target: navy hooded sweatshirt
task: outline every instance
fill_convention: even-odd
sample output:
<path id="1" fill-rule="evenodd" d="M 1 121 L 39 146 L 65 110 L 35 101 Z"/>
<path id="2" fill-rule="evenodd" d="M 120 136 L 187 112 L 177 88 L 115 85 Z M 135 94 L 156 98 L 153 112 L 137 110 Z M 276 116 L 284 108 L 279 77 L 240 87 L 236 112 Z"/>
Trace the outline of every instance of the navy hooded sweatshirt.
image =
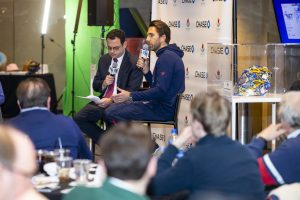
<path id="1" fill-rule="evenodd" d="M 146 79 L 150 86 L 150 89 L 143 91 L 136 92 L 132 92 L 131 95 L 134 101 L 150 101 L 151 104 L 155 105 L 159 105 L 165 111 L 169 111 L 173 113 L 175 109 L 175 101 L 177 93 L 183 93 L 185 89 L 185 72 L 184 65 L 182 59 L 184 54 L 182 50 L 175 44 L 171 44 L 167 46 L 160 49 L 156 52 L 158 58 L 154 67 L 153 74 L 149 71 L 145 76 Z"/>

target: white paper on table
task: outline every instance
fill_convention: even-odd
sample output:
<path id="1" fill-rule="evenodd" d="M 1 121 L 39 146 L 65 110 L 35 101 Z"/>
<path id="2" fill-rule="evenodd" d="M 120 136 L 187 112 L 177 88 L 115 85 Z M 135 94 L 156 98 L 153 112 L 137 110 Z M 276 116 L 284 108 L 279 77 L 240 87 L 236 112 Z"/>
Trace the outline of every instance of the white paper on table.
<path id="1" fill-rule="evenodd" d="M 88 96 L 83 97 L 85 96 L 78 96 L 76 97 L 87 99 L 94 102 L 95 103 L 100 103 L 101 101 L 101 99 L 97 96 L 92 95 L 88 95 Z"/>

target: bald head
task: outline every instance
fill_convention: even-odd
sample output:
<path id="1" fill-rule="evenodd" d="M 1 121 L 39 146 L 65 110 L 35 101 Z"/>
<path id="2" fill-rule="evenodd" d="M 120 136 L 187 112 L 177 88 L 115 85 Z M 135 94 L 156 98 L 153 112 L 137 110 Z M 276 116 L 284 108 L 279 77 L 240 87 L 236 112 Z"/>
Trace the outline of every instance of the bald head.
<path id="1" fill-rule="evenodd" d="M 278 113 L 282 123 L 287 123 L 291 128 L 295 129 L 299 129 L 300 127 L 300 92 L 289 92 L 285 94 L 284 94 L 282 98 L 279 110 L 279 113 Z"/>
<path id="2" fill-rule="evenodd" d="M 37 78 L 28 78 L 20 83 L 17 88 L 16 94 L 18 99 L 19 104 L 21 108 L 40 107 L 48 107 L 47 102 L 50 97 L 50 89 L 48 85 L 43 79 Z"/>

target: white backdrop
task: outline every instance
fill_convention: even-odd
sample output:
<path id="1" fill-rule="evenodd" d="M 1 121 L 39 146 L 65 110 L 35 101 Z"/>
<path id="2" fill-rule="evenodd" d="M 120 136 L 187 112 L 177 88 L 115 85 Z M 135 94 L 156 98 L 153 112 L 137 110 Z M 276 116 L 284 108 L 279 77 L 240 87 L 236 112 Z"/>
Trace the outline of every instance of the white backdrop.
<path id="1" fill-rule="evenodd" d="M 207 51 L 211 51 L 207 47 L 207 43 L 232 43 L 232 0 L 152 0 L 152 20 L 159 19 L 167 23 L 171 29 L 171 43 L 176 43 L 185 53 L 183 59 L 185 66 L 185 84 L 186 88 L 182 98 L 179 115 L 179 133 L 186 126 L 190 124 L 189 106 L 192 99 L 195 94 L 202 90 L 206 90 L 207 86 Z M 152 130 L 153 135 L 157 138 L 157 142 L 161 145 L 166 143 L 172 127 L 169 126 L 153 125 Z M 151 53 L 151 66 L 153 67 L 156 60 L 155 58 L 155 54 Z"/>

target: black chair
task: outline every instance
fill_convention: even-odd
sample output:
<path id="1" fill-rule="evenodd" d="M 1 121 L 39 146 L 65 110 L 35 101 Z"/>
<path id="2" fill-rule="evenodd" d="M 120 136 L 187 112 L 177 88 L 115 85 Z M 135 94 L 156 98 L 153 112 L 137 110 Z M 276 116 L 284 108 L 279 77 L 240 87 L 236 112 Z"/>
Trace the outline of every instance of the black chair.
<path id="1" fill-rule="evenodd" d="M 174 115 L 172 120 L 168 121 L 151 120 L 143 120 L 135 121 L 133 122 L 139 123 L 143 123 L 148 125 L 149 129 L 151 128 L 151 124 L 160 124 L 169 125 L 173 125 L 174 128 L 178 130 L 178 114 L 180 106 L 181 98 L 182 94 L 177 94 L 175 102 L 175 110 Z"/>

